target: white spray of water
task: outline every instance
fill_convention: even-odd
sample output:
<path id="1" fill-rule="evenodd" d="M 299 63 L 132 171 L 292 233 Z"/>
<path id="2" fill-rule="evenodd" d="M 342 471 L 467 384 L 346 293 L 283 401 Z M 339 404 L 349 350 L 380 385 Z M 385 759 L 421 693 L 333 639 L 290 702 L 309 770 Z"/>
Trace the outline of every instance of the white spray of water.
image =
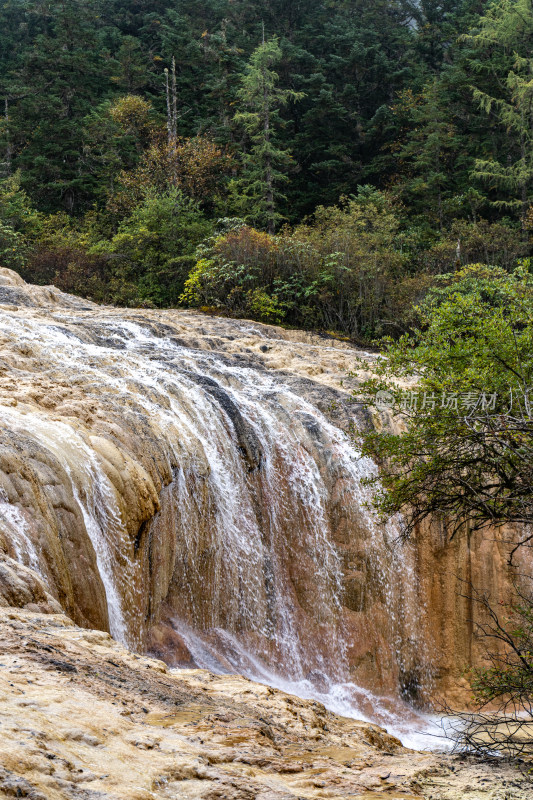
<path id="1" fill-rule="evenodd" d="M 16 560 L 22 564 L 29 567 L 40 575 L 41 573 L 41 568 L 38 554 L 31 536 L 28 531 L 28 524 L 20 509 L 16 506 L 9 503 L 6 495 L 0 491 L 0 518 L 8 528 L 9 534 L 9 540 L 13 548 Z"/>

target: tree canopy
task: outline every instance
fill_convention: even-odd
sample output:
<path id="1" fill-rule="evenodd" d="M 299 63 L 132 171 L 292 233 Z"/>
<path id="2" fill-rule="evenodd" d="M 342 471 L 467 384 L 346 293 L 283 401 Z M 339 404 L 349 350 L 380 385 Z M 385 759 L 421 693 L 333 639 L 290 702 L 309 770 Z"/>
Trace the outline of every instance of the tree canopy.
<path id="1" fill-rule="evenodd" d="M 513 523 L 529 526 L 533 519 L 533 412 L 533 279 L 524 265 L 509 273 L 497 268 L 474 265 L 456 273 L 442 276 L 418 309 L 418 328 L 390 343 L 376 366 L 376 375 L 364 387 L 371 404 L 389 409 L 399 420 L 399 430 L 372 431 L 365 436 L 364 449 L 380 461 L 383 490 L 377 493 L 376 505 L 385 517 L 402 512 L 407 535 L 428 517 L 442 519 L 452 535 L 464 525 L 471 530 Z M 533 538 L 530 528 L 517 528 L 517 547 Z"/>
<path id="2" fill-rule="evenodd" d="M 222 311 L 295 325 L 323 328 L 363 341 L 408 331 L 414 319 L 412 308 L 441 275 L 475 262 L 511 270 L 531 254 L 533 154 L 531 88 L 533 21 L 530 0 L 362 0 L 286 3 L 275 0 L 161 0 L 143 5 L 134 0 L 66 0 L 59 5 L 27 0 L 5 0 L 0 9 L 0 243 L 4 257 L 31 281 L 48 282 L 110 302 L 161 306 L 200 301 Z M 145 214 L 169 221 L 169 198 L 175 198 L 175 217 L 183 214 L 183 225 L 172 225 L 146 249 L 129 245 L 146 237 Z M 248 257 L 250 242 L 262 242 L 263 266 Z M 198 221 L 186 230 L 192 207 Z M 12 214 L 14 190 L 19 211 Z"/>

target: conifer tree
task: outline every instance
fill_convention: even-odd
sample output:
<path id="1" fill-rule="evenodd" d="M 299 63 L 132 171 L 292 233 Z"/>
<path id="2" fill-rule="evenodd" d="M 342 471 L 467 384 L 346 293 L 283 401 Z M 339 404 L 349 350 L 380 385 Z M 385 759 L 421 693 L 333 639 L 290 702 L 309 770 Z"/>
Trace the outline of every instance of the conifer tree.
<path id="1" fill-rule="evenodd" d="M 266 228 L 272 234 L 283 217 L 278 210 L 279 201 L 284 197 L 279 188 L 287 179 L 286 171 L 291 162 L 290 152 L 278 143 L 277 134 L 280 124 L 280 108 L 290 101 L 299 99 L 304 95 L 289 89 L 283 89 L 278 86 L 279 75 L 274 68 L 281 59 L 282 53 L 277 36 L 266 41 L 263 34 L 263 40 L 253 53 L 247 66 L 238 93 L 243 109 L 236 114 L 234 120 L 243 126 L 251 146 L 244 159 L 244 174 L 238 183 L 248 204 L 250 219 Z"/>
<path id="2" fill-rule="evenodd" d="M 14 145 L 19 151 L 14 166 L 22 170 L 22 184 L 45 210 L 63 209 L 71 213 L 77 213 L 89 204 L 94 188 L 92 176 L 87 173 L 83 160 L 83 137 L 82 120 L 100 98 L 111 91 L 110 65 L 105 57 L 104 39 L 106 33 L 102 16 L 102 0 L 66 0 L 51 12 L 46 5 L 33 1 L 28 4 L 27 17 L 37 29 L 44 29 L 35 38 L 34 46 L 26 50 L 19 66 L 8 84 L 8 94 L 16 99 L 10 106 L 10 120 Z"/>
<path id="3" fill-rule="evenodd" d="M 492 75 L 492 92 L 475 85 L 471 88 L 474 98 L 481 110 L 506 132 L 508 149 L 490 158 L 476 158 L 473 176 L 485 183 L 499 188 L 502 192 L 493 202 L 494 206 L 504 209 L 519 210 L 524 221 L 532 194 L 533 184 L 533 59 L 530 55 L 533 38 L 533 8 L 530 0 L 498 0 L 481 19 L 478 29 L 462 38 L 481 50 L 484 70 L 489 70 Z"/>
<path id="4" fill-rule="evenodd" d="M 408 159 L 410 174 L 403 179 L 402 193 L 407 197 L 411 207 L 420 211 L 422 215 L 442 231 L 445 220 L 445 205 L 451 194 L 452 187 L 453 166 L 461 146 L 461 141 L 451 119 L 442 113 L 442 103 L 439 93 L 442 85 L 437 81 L 432 81 L 417 97 L 408 92 L 400 99 L 402 104 L 409 107 L 411 121 L 414 125 L 407 142 L 398 154 L 401 159 Z"/>

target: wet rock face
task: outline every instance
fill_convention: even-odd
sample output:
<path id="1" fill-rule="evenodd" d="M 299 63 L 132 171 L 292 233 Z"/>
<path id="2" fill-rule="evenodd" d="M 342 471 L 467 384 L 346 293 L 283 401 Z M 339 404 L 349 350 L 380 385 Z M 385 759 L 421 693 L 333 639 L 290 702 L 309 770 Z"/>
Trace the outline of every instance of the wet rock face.
<path id="1" fill-rule="evenodd" d="M 346 432 L 353 425 L 369 425 L 368 414 L 348 401 L 356 352 L 346 344 L 256 323 L 212 318 L 181 311 L 153 312 L 102 307 L 62 294 L 52 287 L 31 287 L 7 269 L 0 274 L 0 603 L 57 611 L 58 605 L 81 626 L 105 630 L 137 651 L 151 650 L 172 665 L 199 666 L 299 681 L 322 692 L 326 685 L 351 681 L 374 691 L 424 693 L 431 671 L 448 690 L 464 658 L 477 658 L 466 613 L 447 583 L 448 569 L 463 565 L 462 544 L 441 555 L 437 531 L 427 530 L 415 547 L 398 548 L 396 529 L 377 526 L 366 505 L 370 496 L 360 481 L 376 467 L 359 456 Z M 499 586 L 509 585 L 503 557 L 497 566 Z M 481 580 L 494 583 L 494 574 L 480 567 Z M 485 565 L 494 554 L 481 549 L 479 555 Z"/>
<path id="2" fill-rule="evenodd" d="M 0 606 L 5 607 L 24 608 L 31 611 L 47 613 L 60 613 L 62 609 L 58 602 L 50 595 L 44 584 L 34 572 L 16 561 L 4 556 L 0 562 Z"/>
<path id="3" fill-rule="evenodd" d="M 5 554 L 38 573 L 67 613 L 72 614 L 81 624 L 106 629 L 109 623 L 106 603 L 93 549 L 87 535 L 82 512 L 73 495 L 69 480 L 61 461 L 35 440 L 32 435 L 13 436 L 12 432 L 4 429 L 0 434 L 0 543 Z M 74 573 L 71 564 L 78 564 Z"/>

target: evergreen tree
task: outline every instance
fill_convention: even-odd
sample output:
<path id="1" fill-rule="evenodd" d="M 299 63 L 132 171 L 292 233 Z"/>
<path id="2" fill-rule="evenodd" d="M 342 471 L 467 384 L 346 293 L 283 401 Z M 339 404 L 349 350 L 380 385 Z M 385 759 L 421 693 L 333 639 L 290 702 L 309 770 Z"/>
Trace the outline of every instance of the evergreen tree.
<path id="1" fill-rule="evenodd" d="M 38 2 L 28 3 L 28 13 L 35 16 L 44 31 L 36 36 L 33 46 L 24 53 L 22 65 L 10 82 L 9 92 L 16 97 L 11 113 L 17 156 L 14 164 L 22 170 L 22 184 L 45 209 L 53 210 L 63 208 L 70 212 L 79 212 L 92 198 L 93 182 L 83 165 L 83 141 L 81 121 L 98 99 L 103 98 L 112 91 L 103 24 L 101 20 L 101 0 L 66 0 L 60 6 L 52 10 Z"/>
<path id="2" fill-rule="evenodd" d="M 415 210 L 425 217 L 426 221 L 442 230 L 445 224 L 446 206 L 453 194 L 454 161 L 461 147 L 462 142 L 451 119 L 442 113 L 442 107 L 439 92 L 441 87 L 439 81 L 434 81 L 426 87 L 418 97 L 409 92 L 402 98 L 402 108 L 408 107 L 411 122 L 414 126 L 404 147 L 399 150 L 398 157 L 409 161 L 409 174 L 403 179 L 402 192 L 403 199 Z"/>
<path id="3" fill-rule="evenodd" d="M 433 74 L 439 74 L 445 64 L 451 64 L 453 57 L 454 45 L 458 35 L 464 32 L 468 27 L 467 19 L 471 17 L 472 12 L 480 9 L 480 0 L 420 0 L 415 4 L 411 4 L 414 20 L 416 24 L 417 32 L 415 47 L 426 65 Z"/>
<path id="4" fill-rule="evenodd" d="M 492 184 L 503 191 L 493 201 L 494 205 L 501 208 L 519 210 L 524 221 L 532 195 L 533 183 L 533 61 L 530 55 L 533 44 L 533 8 L 530 0 L 498 0 L 481 19 L 478 29 L 467 35 L 464 39 L 481 50 L 484 68 L 490 72 L 493 78 L 492 92 L 477 85 L 473 85 L 473 98 L 494 123 L 506 131 L 508 146 L 503 152 L 476 159 L 473 175 L 487 184 Z"/>
<path id="5" fill-rule="evenodd" d="M 228 37 L 228 20 L 223 20 L 219 29 L 213 32 L 203 31 L 201 38 L 201 42 L 206 72 L 206 77 L 203 87 L 204 98 L 206 103 L 206 118 L 202 120 L 201 127 L 209 131 L 219 143 L 225 144 L 234 143 L 233 110 L 233 102 L 238 86 L 238 77 L 242 70 L 242 52 Z"/>
<path id="6" fill-rule="evenodd" d="M 0 204 L 10 177 L 20 182 L 38 225 L 29 226 L 25 215 L 15 230 L 34 242 L 40 225 L 47 243 L 39 242 L 47 282 L 67 273 L 76 260 L 75 285 L 83 287 L 84 249 L 101 236 L 110 238 L 128 218 L 132 234 L 142 218 L 134 213 L 151 193 L 160 197 L 178 189 L 185 200 L 195 201 L 206 219 L 242 215 L 272 233 L 284 218 L 296 227 L 307 214 L 320 218 L 320 207 L 342 207 L 367 184 L 394 200 L 399 225 L 397 246 L 407 261 L 411 283 L 399 305 L 424 288 L 433 273 L 447 270 L 456 262 L 458 238 L 461 258 L 512 267 L 518 257 L 530 253 L 525 236 L 516 245 L 518 220 L 532 228 L 533 139 L 533 26 L 530 0 L 304 0 L 292 4 L 282 0 L 164 0 L 65 0 L 57 4 L 33 0 L 5 0 L 0 7 Z M 289 308 L 302 303 L 290 266 L 282 294 L 272 285 L 269 291 Z M 364 278 L 360 280 L 366 332 L 380 324 Z M 311 282 L 322 298 L 345 282 L 344 272 L 326 273 L 326 284 Z M 139 285 L 132 273 L 125 296 L 134 297 Z M 387 283 L 387 314 L 393 315 L 391 287 Z M 256 47 L 263 27 L 273 36 Z M 335 324 L 355 330 L 342 314 Z M 97 266 L 105 289 L 105 259 Z M 356 274 L 366 277 L 365 253 Z"/>
<path id="7" fill-rule="evenodd" d="M 298 100 L 302 94 L 289 89 L 283 89 L 278 86 L 279 76 L 273 68 L 281 61 L 282 54 L 278 37 L 265 41 L 254 51 L 244 74 L 238 96 L 244 108 L 235 115 L 235 121 L 242 124 L 251 144 L 250 149 L 244 159 L 244 173 L 238 184 L 249 206 L 249 218 L 272 233 L 283 217 L 278 210 L 278 203 L 283 196 L 278 187 L 288 179 L 285 171 L 291 162 L 289 151 L 278 145 L 276 134 L 280 123 L 280 108 L 292 100 Z"/>
<path id="8" fill-rule="evenodd" d="M 452 2 L 426 0 L 418 6 L 416 16 L 417 30 L 416 49 L 423 52 L 433 73 L 418 92 L 410 78 L 408 88 L 399 94 L 392 107 L 396 120 L 391 129 L 396 138 L 386 145 L 386 153 L 375 160 L 381 174 L 393 175 L 392 181 L 396 193 L 408 207 L 417 222 L 428 231 L 448 226 L 454 217 L 468 217 L 475 223 L 480 211 L 491 213 L 488 198 L 491 186 L 472 185 L 472 172 L 479 154 L 508 153 L 505 131 L 498 128 L 472 100 L 472 85 L 475 80 L 479 89 L 489 92 L 495 85 L 494 75 L 487 63 L 487 55 L 482 47 L 461 34 L 480 21 L 474 10 L 476 0 Z M 436 56 L 435 44 L 440 48 L 440 57 Z M 440 18 L 437 10 L 442 8 L 444 16 Z M 426 52 L 428 48 L 434 55 L 430 58 Z"/>
<path id="9" fill-rule="evenodd" d="M 142 45 L 138 38 L 131 36 L 126 36 L 121 39 L 115 60 L 116 66 L 115 73 L 111 79 L 116 85 L 128 93 L 138 92 L 147 89 L 150 84 L 150 61 L 143 49 Z"/>

